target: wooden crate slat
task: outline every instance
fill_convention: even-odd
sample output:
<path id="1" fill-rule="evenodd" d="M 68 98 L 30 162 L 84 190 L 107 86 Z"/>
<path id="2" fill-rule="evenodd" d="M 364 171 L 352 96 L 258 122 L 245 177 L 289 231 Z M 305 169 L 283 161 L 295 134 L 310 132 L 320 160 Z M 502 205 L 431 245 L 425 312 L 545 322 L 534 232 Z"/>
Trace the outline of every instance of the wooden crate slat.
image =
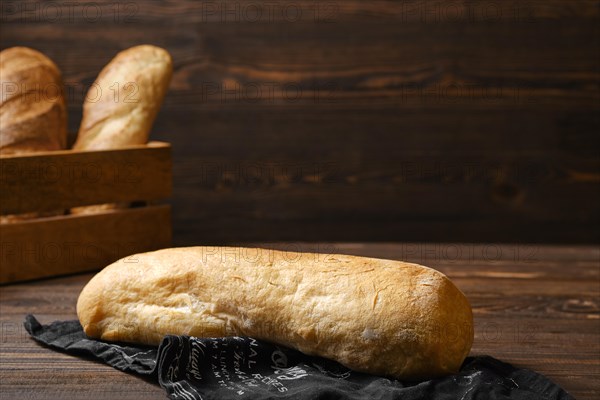
<path id="1" fill-rule="evenodd" d="M 37 219 L 19 223 L 0 225 L 0 284 L 99 269 L 114 261 L 132 254 L 171 246 L 171 236 L 170 205 L 161 205 L 120 210 L 88 215 L 74 215 Z M 136 262 L 133 258 L 127 262 Z"/>
<path id="2" fill-rule="evenodd" d="M 4 156 L 0 157 L 0 186 L 2 194 L 0 200 L 0 215 L 59 210 L 80 206 L 116 202 L 126 202 L 162 199 L 170 196 L 172 182 L 170 144 L 153 141 L 146 146 L 136 146 L 115 150 L 93 151 L 64 151 L 37 153 L 32 155 Z"/>

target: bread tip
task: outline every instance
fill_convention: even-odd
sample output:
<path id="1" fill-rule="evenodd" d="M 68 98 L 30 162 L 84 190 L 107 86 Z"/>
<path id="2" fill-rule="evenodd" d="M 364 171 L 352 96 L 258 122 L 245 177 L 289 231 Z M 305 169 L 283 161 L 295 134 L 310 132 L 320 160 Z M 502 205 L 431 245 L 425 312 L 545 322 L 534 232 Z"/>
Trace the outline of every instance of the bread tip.
<path id="1" fill-rule="evenodd" d="M 53 73 L 57 74 L 59 77 L 62 76 L 61 71 L 53 60 L 42 52 L 34 48 L 23 46 L 14 46 L 0 51 L 0 63 L 4 63 L 9 60 L 19 59 L 19 63 L 21 68 L 25 60 L 41 63 L 49 66 L 53 69 Z"/>
<path id="2" fill-rule="evenodd" d="M 151 44 L 140 44 L 126 49 L 119 52 L 119 55 L 123 54 L 136 53 L 147 55 L 153 55 L 160 58 L 164 58 L 166 60 L 170 63 L 172 62 L 172 58 L 169 52 L 165 49 L 161 47 Z"/>

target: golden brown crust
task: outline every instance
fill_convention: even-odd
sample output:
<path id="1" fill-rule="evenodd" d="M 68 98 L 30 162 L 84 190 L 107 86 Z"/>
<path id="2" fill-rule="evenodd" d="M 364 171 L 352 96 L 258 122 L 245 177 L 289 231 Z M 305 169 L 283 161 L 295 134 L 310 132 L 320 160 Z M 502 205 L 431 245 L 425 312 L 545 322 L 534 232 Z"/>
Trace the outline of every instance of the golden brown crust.
<path id="1" fill-rule="evenodd" d="M 0 52 L 0 72 L 2 91 L 0 98 L 0 154 L 19 154 L 39 151 L 60 150 L 66 148 L 67 128 L 67 116 L 62 78 L 58 67 L 47 57 L 38 51 L 24 47 L 11 47 Z"/>
<path id="2" fill-rule="evenodd" d="M 113 263 L 95 276 L 81 292 L 77 306 L 77 313 L 87 335 L 106 340 L 156 344 L 167 334 L 180 334 L 204 337 L 246 335 L 295 348 L 305 353 L 333 359 L 354 370 L 406 379 L 430 378 L 456 372 L 470 351 L 473 338 L 472 313 L 468 301 L 446 276 L 432 269 L 409 263 L 344 255 L 325 255 L 256 249 L 217 247 L 195 247 L 170 249 L 135 255 Z"/>
<path id="3" fill-rule="evenodd" d="M 100 150 L 147 143 L 149 133 L 167 90 L 172 73 L 171 57 L 167 51 L 159 47 L 148 45 L 139 45 L 118 53 L 112 61 L 105 66 L 88 92 L 84 105 L 82 120 L 74 150 Z"/>

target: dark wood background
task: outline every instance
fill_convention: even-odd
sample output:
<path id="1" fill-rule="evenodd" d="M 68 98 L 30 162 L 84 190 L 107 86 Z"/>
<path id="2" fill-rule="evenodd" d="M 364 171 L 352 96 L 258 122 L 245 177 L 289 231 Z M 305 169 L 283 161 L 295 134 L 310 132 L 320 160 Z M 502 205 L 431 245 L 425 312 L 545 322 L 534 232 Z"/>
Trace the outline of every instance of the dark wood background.
<path id="1" fill-rule="evenodd" d="M 67 87 L 71 133 L 78 129 L 84 95 L 100 70 L 118 51 L 137 44 L 152 43 L 169 49 L 176 68 L 170 90 L 151 137 L 173 143 L 174 167 L 173 221 L 176 244 L 285 240 L 392 241 L 454 241 L 597 242 L 600 232 L 599 2 L 590 0 L 455 1 L 304 1 L 196 1 L 188 0 L 115 2 L 111 1 L 2 1 L 0 48 L 22 45 L 37 48 L 52 58 L 62 68 Z"/>

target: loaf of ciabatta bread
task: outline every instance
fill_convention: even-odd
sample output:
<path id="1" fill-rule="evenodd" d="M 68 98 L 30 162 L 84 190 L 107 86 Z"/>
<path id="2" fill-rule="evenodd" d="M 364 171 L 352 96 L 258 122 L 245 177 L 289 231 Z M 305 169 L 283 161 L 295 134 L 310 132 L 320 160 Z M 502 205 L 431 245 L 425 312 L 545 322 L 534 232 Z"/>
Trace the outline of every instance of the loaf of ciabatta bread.
<path id="1" fill-rule="evenodd" d="M 157 345 L 166 334 L 189 335 L 201 337 L 249 336 L 297 349 L 307 354 L 329 358 L 357 371 L 411 380 L 435 377 L 457 372 L 470 350 L 473 339 L 472 311 L 466 297 L 445 275 L 433 269 L 404 262 L 344 255 L 329 255 L 231 247 L 193 247 L 168 249 L 131 256 L 109 265 L 88 283 L 78 298 L 77 313 L 85 333 L 92 338 Z"/>

